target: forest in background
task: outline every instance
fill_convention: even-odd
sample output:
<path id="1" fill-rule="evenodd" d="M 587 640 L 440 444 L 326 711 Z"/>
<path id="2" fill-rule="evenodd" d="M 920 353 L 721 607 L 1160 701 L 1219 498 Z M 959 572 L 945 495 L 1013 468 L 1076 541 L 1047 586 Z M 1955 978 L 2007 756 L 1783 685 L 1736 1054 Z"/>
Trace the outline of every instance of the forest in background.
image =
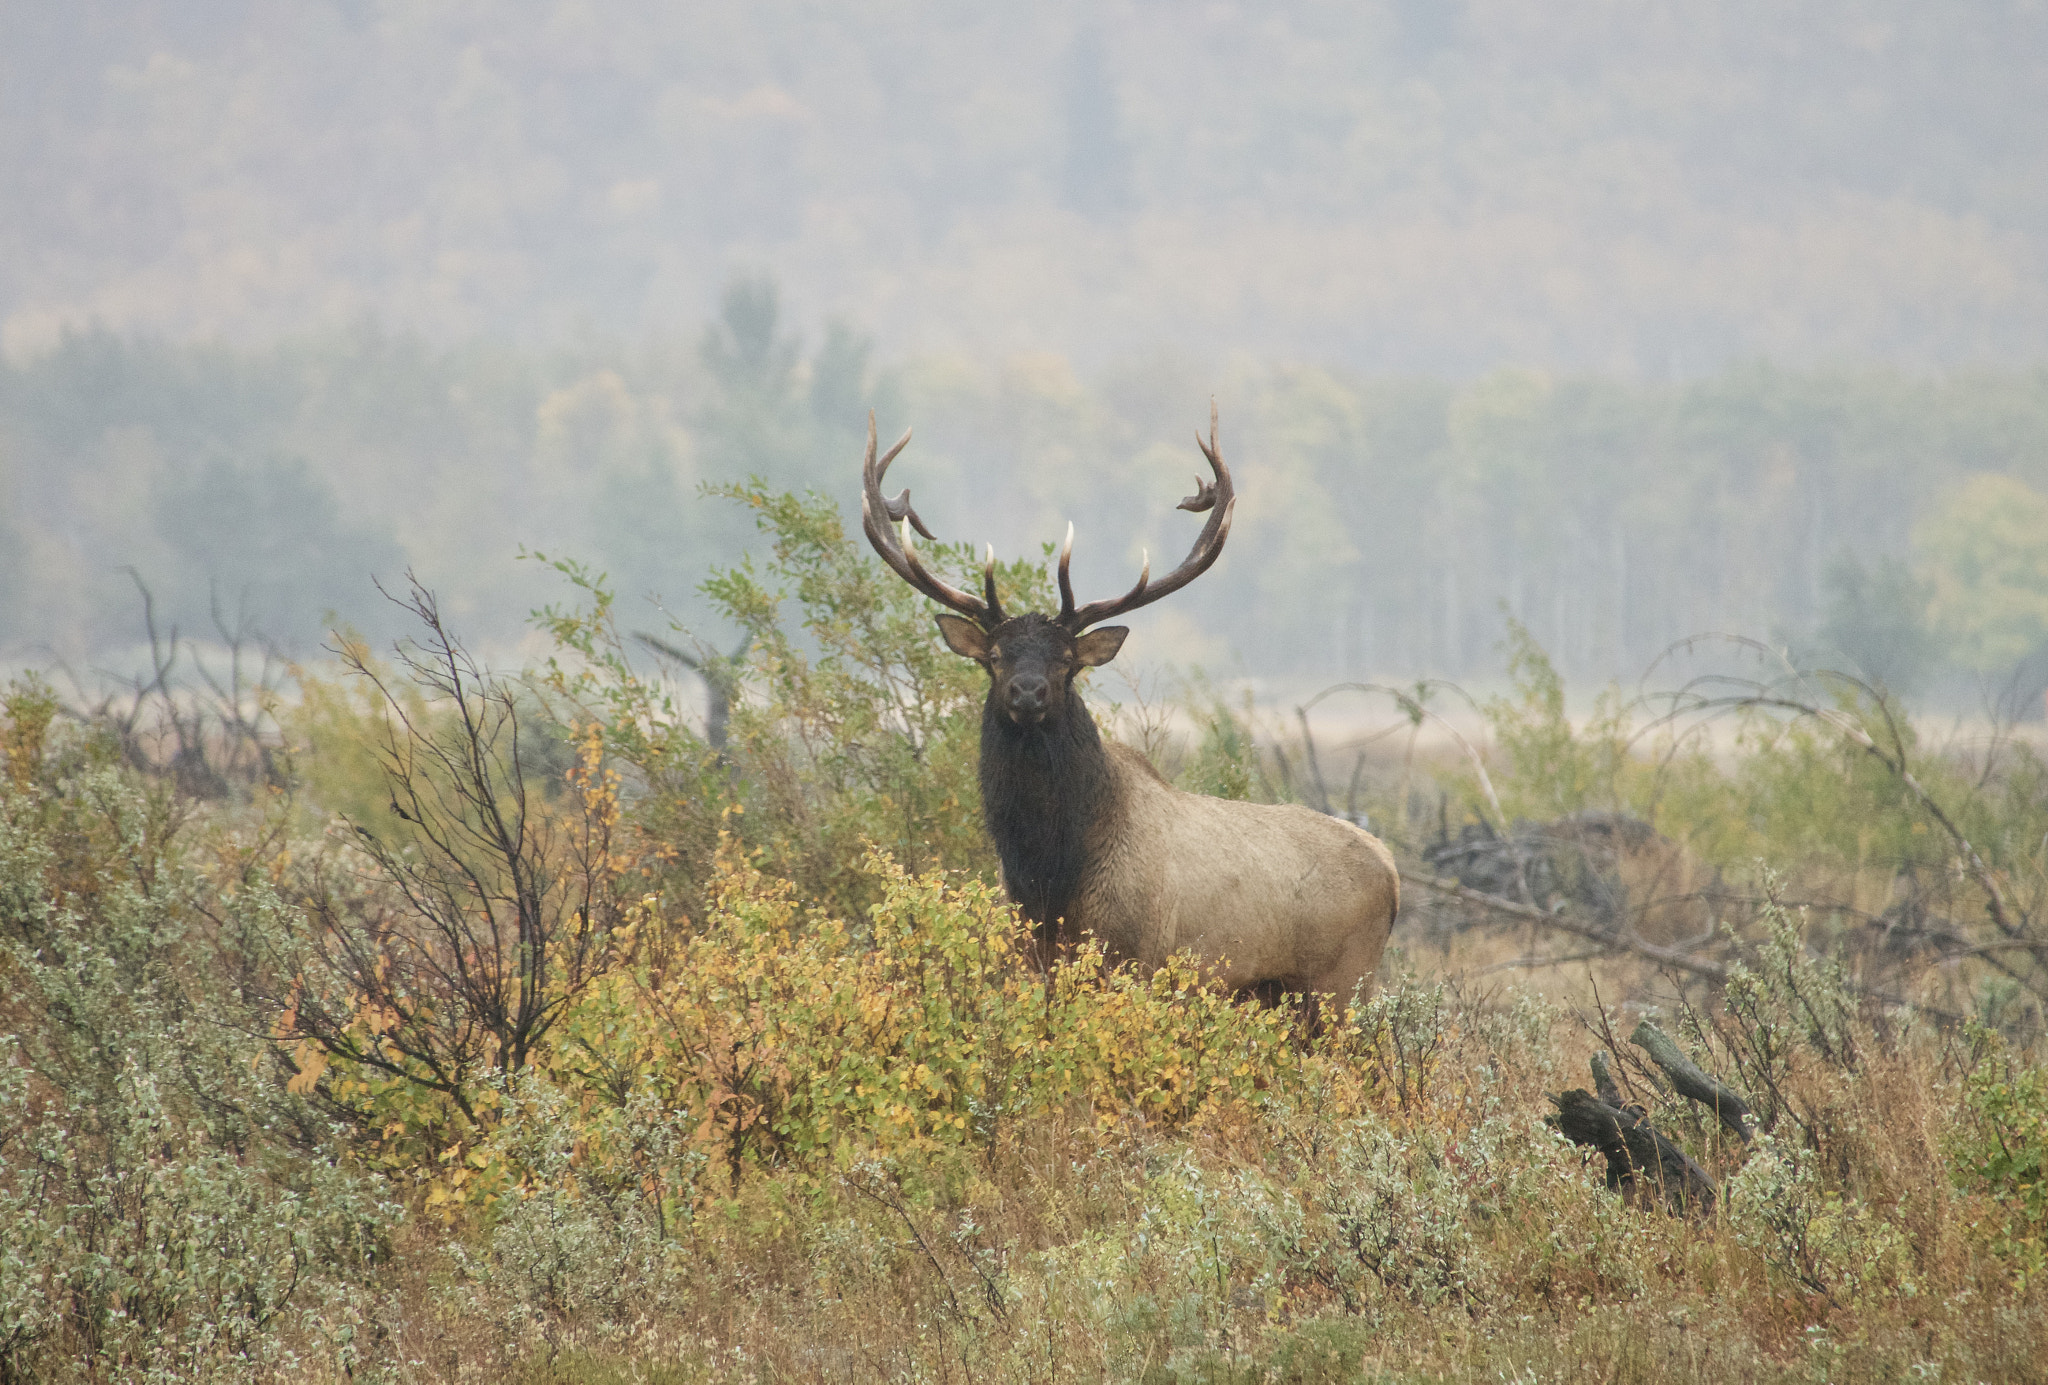
<path id="1" fill-rule="evenodd" d="M 330 616 L 375 635 L 397 628 L 368 579 L 418 571 L 485 647 L 509 647 L 559 588 L 522 550 L 595 563 L 631 603 L 656 592 L 686 633 L 729 648 L 698 584 L 746 551 L 748 517 L 701 489 L 750 477 L 848 500 L 865 415 L 919 432 L 901 471 L 944 534 L 1029 556 L 1076 521 L 1083 585 L 1123 587 L 1142 554 L 1180 551 L 1192 433 L 1213 398 L 1245 492 L 1230 552 L 1195 594 L 1142 617 L 1132 656 L 1231 678 L 1495 676 L 1505 613 L 1527 624 L 1574 682 L 1635 678 L 1677 637 L 1737 630 L 1959 709 L 2030 706 L 2048 679 L 2048 560 L 2039 549 L 2048 479 L 2048 133 L 2012 116 L 2048 89 L 2048 12 L 2024 3 L 1977 6 L 1967 22 L 1903 2 L 1638 10 L 1506 0 L 1182 7 L 1140 2 L 972 14 L 943 6 L 544 4 L 508 14 L 352 0 L 279 7 L 98 0 L 0 12 L 0 661 L 130 671 L 146 584 L 161 618 L 189 635 L 250 626 L 298 655 L 318 647 Z"/>
<path id="2" fill-rule="evenodd" d="M 1032 557 L 1075 521 L 1080 585 L 1122 589 L 1147 549 L 1161 560 L 1185 550 L 1189 526 L 1173 508 L 1199 461 L 1190 436 L 1214 397 L 1243 500 L 1221 565 L 1187 596 L 1138 616 L 1140 659 L 1232 677 L 1493 676 L 1507 616 L 1526 624 L 1573 681 L 1633 680 L 1675 640 L 1708 631 L 1746 634 L 1960 709 L 2037 715 L 2048 672 L 2048 371 L 1734 368 L 1676 384 L 1505 368 L 1461 383 L 1239 360 L 1215 372 L 1163 351 L 1085 373 L 1060 356 L 879 358 L 870 338 L 842 323 L 800 334 L 772 280 L 738 278 L 698 337 L 536 350 L 480 343 L 448 348 L 366 327 L 245 350 L 84 333 L 0 372 L 0 649 L 17 664 L 100 664 L 141 637 L 140 578 L 165 624 L 214 640 L 213 611 L 302 656 L 325 639 L 329 618 L 376 635 L 396 618 L 372 585 L 415 570 L 486 647 L 512 646 L 559 585 L 521 551 L 578 559 L 608 572 L 635 625 L 730 643 L 698 587 L 753 543 L 752 517 L 704 488 L 758 477 L 773 488 L 817 491 L 851 515 L 865 415 L 917 437 L 896 468 L 943 536 Z"/>

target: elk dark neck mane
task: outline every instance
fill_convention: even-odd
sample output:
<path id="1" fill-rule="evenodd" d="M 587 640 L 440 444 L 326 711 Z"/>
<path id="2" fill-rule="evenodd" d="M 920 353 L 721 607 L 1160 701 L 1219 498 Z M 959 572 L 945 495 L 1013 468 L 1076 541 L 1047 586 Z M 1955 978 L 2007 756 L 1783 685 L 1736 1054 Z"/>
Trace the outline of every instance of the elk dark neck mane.
<path id="1" fill-rule="evenodd" d="M 1092 716 L 1070 688 L 1064 713 L 1035 727 L 1020 727 L 999 711 L 993 691 L 985 706 L 981 733 L 980 780 L 986 825 L 1001 860 L 1008 889 L 1025 916 L 1047 929 L 1067 914 L 1081 882 L 1089 830 L 1107 804 L 1110 774 L 1107 756 Z"/>

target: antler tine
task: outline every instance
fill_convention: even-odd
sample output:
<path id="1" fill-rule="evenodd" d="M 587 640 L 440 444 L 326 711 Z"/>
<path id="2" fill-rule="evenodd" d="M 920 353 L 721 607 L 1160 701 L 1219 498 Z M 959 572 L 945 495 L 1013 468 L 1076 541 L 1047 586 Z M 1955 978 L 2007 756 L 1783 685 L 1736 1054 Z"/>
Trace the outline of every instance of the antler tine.
<path id="1" fill-rule="evenodd" d="M 871 411 L 869 448 L 863 474 L 871 467 L 873 473 L 871 480 L 875 495 L 880 496 L 880 484 L 889 466 L 909 443 L 912 433 L 909 429 L 877 462 L 874 458 L 874 420 Z M 891 522 L 901 521 L 907 517 L 919 533 L 928 540 L 936 541 L 936 537 L 916 513 L 910 502 L 910 490 L 906 488 L 893 500 L 882 498 L 881 506 Z"/>
<path id="2" fill-rule="evenodd" d="M 1067 576 L 1068 551 L 1063 551 L 1060 571 L 1063 602 L 1059 622 L 1075 634 L 1092 625 L 1159 600 L 1191 582 L 1219 558 L 1232 521 L 1235 498 L 1231 477 L 1217 443 L 1217 408 L 1212 399 L 1210 435 L 1206 441 L 1197 433 L 1196 442 L 1215 474 L 1214 482 L 1198 480 L 1196 493 L 1180 502 L 1178 508 L 1195 512 L 1208 511 L 1208 518 L 1187 558 L 1155 586 L 1149 583 L 1149 552 L 1137 584 L 1121 598 L 1092 603 L 1075 611 Z"/>
<path id="3" fill-rule="evenodd" d="M 995 572 L 996 562 L 993 545 L 985 545 L 986 553 L 983 570 L 984 599 L 987 609 L 987 628 L 992 629 L 1003 622 L 1004 618 L 997 591 Z"/>
<path id="4" fill-rule="evenodd" d="M 876 462 L 876 479 L 878 484 L 888 468 L 907 445 L 911 438 L 913 430 L 907 428 L 905 434 Z M 871 410 L 870 429 L 873 432 L 874 420 Z"/>
<path id="5" fill-rule="evenodd" d="M 893 502 L 883 496 L 880 486 L 885 470 L 910 441 L 910 430 L 878 460 L 876 423 L 871 410 L 863 469 L 862 516 L 863 530 L 875 550 L 894 571 L 919 592 L 990 629 L 1002 622 L 1000 607 L 995 600 L 992 559 L 984 574 L 984 585 L 989 598 L 986 602 L 954 587 L 930 572 L 922 563 L 909 536 L 912 527 L 927 539 L 936 539 L 911 507 L 907 487 Z M 902 527 L 892 530 L 892 522 Z"/>
<path id="6" fill-rule="evenodd" d="M 1070 576 L 1070 567 L 1074 538 L 1074 524 L 1069 521 L 1058 564 L 1058 582 L 1062 600 L 1058 621 L 1067 622 L 1075 615 L 1076 609 Z"/>
<path id="7" fill-rule="evenodd" d="M 1128 609 L 1135 609 L 1167 593 L 1163 591 L 1148 597 L 1147 590 L 1149 579 L 1149 549 L 1142 550 L 1141 574 L 1136 584 L 1122 597 L 1112 602 L 1097 602 L 1081 610 L 1071 627 L 1077 633 L 1086 626 Z M 1104 613 L 1088 618 L 1079 618 L 1099 609 Z"/>

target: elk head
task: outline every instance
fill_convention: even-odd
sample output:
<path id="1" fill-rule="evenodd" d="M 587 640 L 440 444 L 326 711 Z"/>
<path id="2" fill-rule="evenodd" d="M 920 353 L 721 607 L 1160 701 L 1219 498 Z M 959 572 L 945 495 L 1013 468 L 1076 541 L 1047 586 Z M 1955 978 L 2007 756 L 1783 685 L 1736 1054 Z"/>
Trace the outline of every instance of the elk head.
<path id="1" fill-rule="evenodd" d="M 952 651 L 977 661 L 991 674 L 991 707 L 1014 726 L 1027 729 L 1057 722 L 1065 710 L 1072 681 L 1081 669 L 1108 663 L 1119 651 L 1129 628 L 1098 624 L 1156 601 L 1188 584 L 1216 561 L 1228 536 L 1234 505 L 1233 483 L 1216 443 L 1216 413 L 1213 405 L 1209 439 L 1196 438 L 1215 475 L 1214 482 L 1198 480 L 1196 493 L 1180 502 L 1180 509 L 1209 515 L 1190 553 L 1178 568 L 1155 584 L 1150 578 L 1148 553 L 1138 583 L 1121 597 L 1076 606 L 1069 573 L 1074 533 L 1070 522 L 1057 567 L 1062 609 L 1056 614 L 1005 615 L 997 594 L 992 546 L 986 551 L 981 596 L 955 588 L 925 568 L 910 536 L 913 529 L 928 540 L 935 537 L 911 506 L 908 488 L 892 500 L 883 495 L 881 485 L 886 469 L 910 441 L 909 431 L 878 460 L 875 424 L 871 413 L 863 471 L 862 528 L 879 554 L 909 585 L 954 612 L 935 617 Z"/>

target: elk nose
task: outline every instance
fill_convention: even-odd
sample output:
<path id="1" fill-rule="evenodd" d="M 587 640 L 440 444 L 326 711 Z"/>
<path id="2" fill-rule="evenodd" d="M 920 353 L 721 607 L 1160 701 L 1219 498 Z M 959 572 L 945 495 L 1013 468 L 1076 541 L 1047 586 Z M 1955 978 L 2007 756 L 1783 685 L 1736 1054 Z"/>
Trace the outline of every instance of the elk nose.
<path id="1" fill-rule="evenodd" d="M 1044 677 L 1035 675 L 1019 675 L 1012 678 L 1008 686 L 1007 695 L 1008 708 L 1013 718 L 1025 721 L 1035 721 L 1044 715 L 1049 697 L 1049 683 Z"/>

